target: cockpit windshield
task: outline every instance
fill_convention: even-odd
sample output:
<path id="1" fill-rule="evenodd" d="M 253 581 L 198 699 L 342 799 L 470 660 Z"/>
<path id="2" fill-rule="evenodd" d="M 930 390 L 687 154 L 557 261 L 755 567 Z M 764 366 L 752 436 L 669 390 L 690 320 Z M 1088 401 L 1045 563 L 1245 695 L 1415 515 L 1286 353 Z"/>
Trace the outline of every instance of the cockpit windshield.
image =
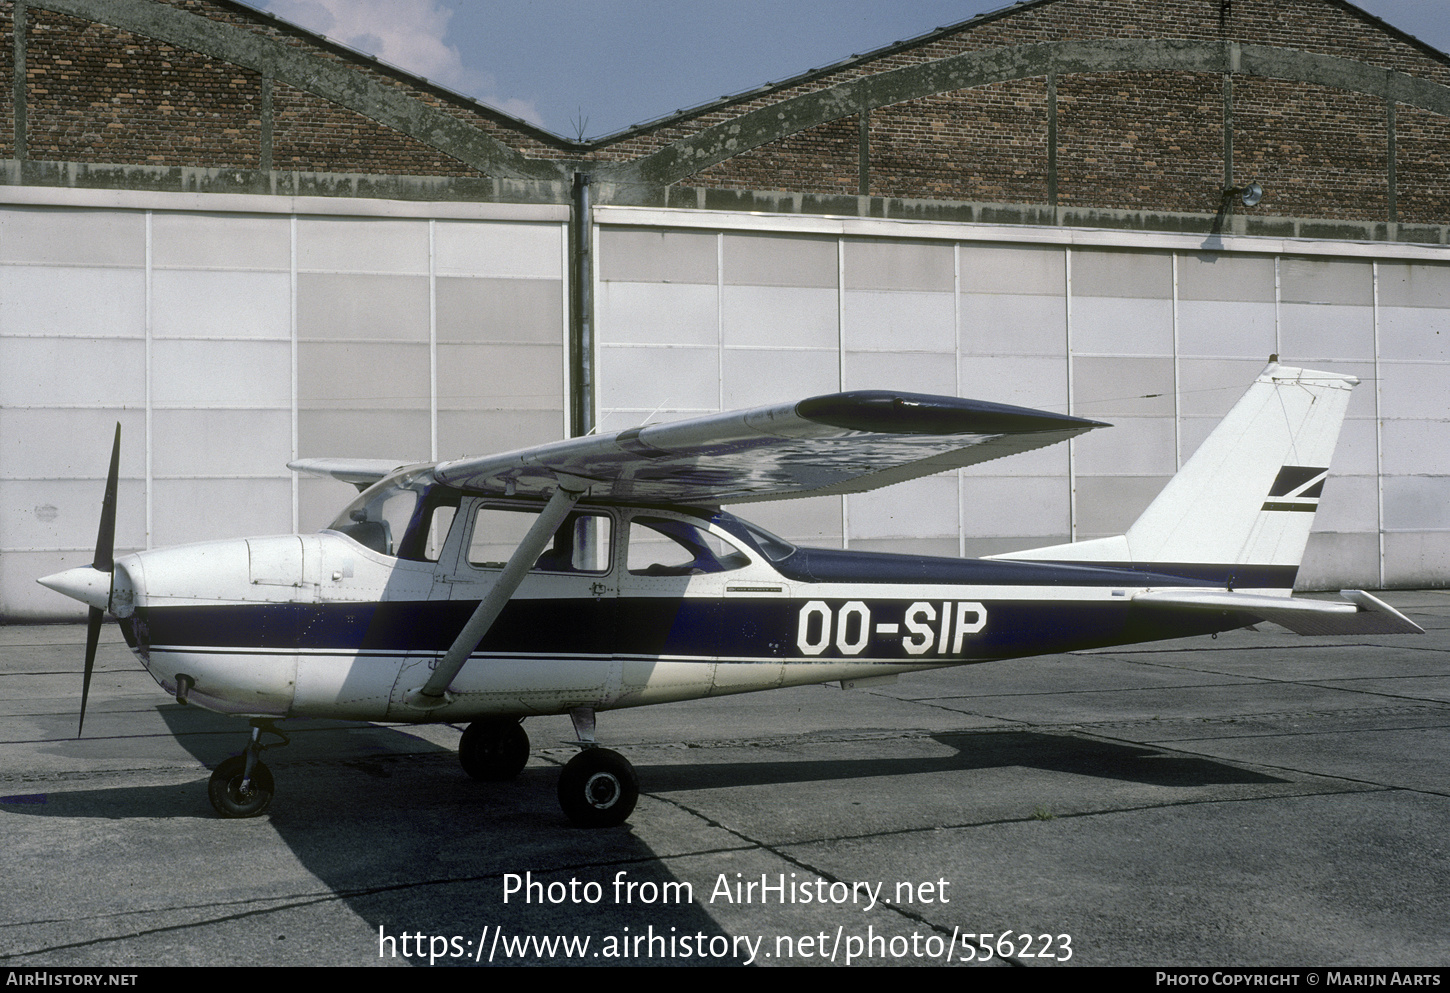
<path id="1" fill-rule="evenodd" d="M 347 535 L 360 544 L 384 555 L 399 556 L 401 544 L 435 480 L 431 469 L 421 469 L 392 476 L 382 480 L 365 490 L 330 524 L 328 529 Z"/>

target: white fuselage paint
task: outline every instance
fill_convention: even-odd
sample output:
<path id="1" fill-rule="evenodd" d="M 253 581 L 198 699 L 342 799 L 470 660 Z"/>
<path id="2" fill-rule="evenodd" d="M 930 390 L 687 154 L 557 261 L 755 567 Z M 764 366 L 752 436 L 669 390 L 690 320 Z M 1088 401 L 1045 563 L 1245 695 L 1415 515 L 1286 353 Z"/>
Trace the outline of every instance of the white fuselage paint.
<path id="1" fill-rule="evenodd" d="M 722 658 L 713 644 L 685 653 L 634 654 L 615 651 L 592 653 L 476 652 L 451 683 L 448 704 L 425 712 L 404 704 L 405 693 L 425 682 L 441 650 L 403 645 L 378 650 L 307 646 L 306 637 L 268 648 L 234 636 L 229 646 L 153 639 L 141 657 L 149 672 L 168 693 L 176 693 L 179 673 L 191 677 L 188 701 L 216 711 L 249 716 L 335 718 L 405 722 L 464 721 L 486 715 L 560 713 L 581 705 L 603 710 L 841 680 L 848 681 L 984 660 L 959 657 L 991 623 L 993 601 L 1036 602 L 1045 616 L 1070 605 L 1121 603 L 1145 588 L 798 583 L 782 577 L 767 561 L 751 552 L 749 565 L 728 572 L 660 580 L 629 574 L 618 561 L 606 576 L 529 575 L 513 598 L 520 601 L 570 600 L 585 595 L 707 603 L 713 599 L 767 605 L 775 601 L 792 616 L 791 644 L 778 654 Z M 216 542 L 131 554 L 117 561 L 131 579 L 135 608 L 196 610 L 292 605 L 304 630 L 317 610 L 332 608 L 333 623 L 346 623 L 348 605 L 357 605 L 359 620 L 380 605 L 438 604 L 450 600 L 477 601 L 493 581 L 487 570 L 460 571 L 379 554 L 340 534 L 328 532 Z M 572 618 L 560 616 L 552 622 L 568 626 Z"/>

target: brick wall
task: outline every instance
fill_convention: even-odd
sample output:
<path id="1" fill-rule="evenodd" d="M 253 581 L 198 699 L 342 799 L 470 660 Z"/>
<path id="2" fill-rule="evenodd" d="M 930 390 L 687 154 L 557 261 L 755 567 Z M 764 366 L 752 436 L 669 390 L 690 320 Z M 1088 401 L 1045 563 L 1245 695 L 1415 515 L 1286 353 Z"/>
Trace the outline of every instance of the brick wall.
<path id="1" fill-rule="evenodd" d="M 483 174 L 437 150 L 391 130 L 367 118 L 314 95 L 273 82 L 273 168 L 283 170 L 399 175 L 478 176 Z"/>
<path id="2" fill-rule="evenodd" d="M 1222 78 L 1211 74 L 1167 73 L 1105 73 L 1063 76 L 1058 82 L 1059 202 L 1065 205 L 1111 207 L 1130 205 L 1146 210 L 1213 212 L 1218 209 L 1223 181 Z"/>
<path id="3" fill-rule="evenodd" d="M 38 8 L 29 8 L 27 18 L 27 149 L 29 157 L 63 161 L 137 163 L 180 166 L 257 168 L 260 154 L 260 76 L 239 67 L 218 63 L 159 42 Z"/>
<path id="4" fill-rule="evenodd" d="M 243 9 L 225 6 L 205 0 L 159 0 L 164 3 L 219 22 L 243 27 L 265 38 L 306 52 L 311 56 L 347 66 L 361 77 L 399 90 L 409 97 L 461 120 L 531 157 L 551 157 L 570 147 L 567 141 L 553 141 L 528 129 L 512 127 L 502 115 L 492 117 L 468 101 L 452 99 L 432 89 L 409 84 L 407 75 L 386 68 L 382 64 L 350 56 L 318 43 L 315 38 L 305 32 L 286 30 L 277 23 Z M 422 169 L 417 174 L 424 175 L 443 174 L 436 170 Z M 420 148 L 419 152 L 427 163 L 431 153 Z"/>
<path id="5" fill-rule="evenodd" d="M 1342 57 L 1450 84 L 1450 66 L 1324 0 L 1234 0 L 1224 17 L 1222 0 L 1055 0 L 1018 10 L 1010 9 L 995 17 L 905 48 L 869 58 L 651 129 L 623 137 L 609 146 L 610 157 L 626 158 L 652 151 L 674 140 L 753 109 L 860 77 L 975 51 L 1054 41 L 1112 39 L 1183 39 L 1204 41 L 1231 40 Z"/>
<path id="6" fill-rule="evenodd" d="M 1441 59 L 1326 0 L 1057 0 L 1015 10 L 905 48 L 857 62 L 619 139 L 597 155 L 628 160 L 749 111 L 850 80 L 967 52 L 1051 41 L 1109 39 L 1231 40 L 1333 56 L 1450 84 L 1450 67 Z M 1223 77 L 1214 73 L 1142 72 L 1058 76 L 1057 202 L 1064 205 L 1208 213 L 1217 210 L 1224 173 Z M 999 202 L 1048 203 L 1046 76 L 907 101 L 871 111 L 869 192 L 875 196 Z M 1388 219 L 1388 129 L 1384 101 L 1349 92 L 1241 75 L 1234 76 L 1234 178 L 1239 184 L 1258 177 L 1269 190 L 1260 213 L 1374 221 Z M 1401 107 L 1397 179 L 1412 184 L 1399 194 L 1399 219 L 1443 222 L 1450 218 L 1450 198 L 1443 177 L 1445 118 Z M 814 147 L 788 138 L 745 153 L 753 163 L 771 162 L 776 172 L 759 178 L 756 188 L 792 192 L 842 192 L 833 181 L 851 171 L 843 161 L 812 173 L 799 158 Z M 742 171 L 717 165 L 689 179 L 689 186 L 737 187 Z M 813 175 L 832 183 L 799 182 Z"/>
<path id="7" fill-rule="evenodd" d="M 869 110 L 867 192 L 876 197 L 1040 204 L 1054 201 L 1065 206 L 1212 213 L 1225 175 L 1223 77 L 1215 72 L 1059 72 L 1056 78 L 1056 146 L 1050 145 L 1049 79 L 1044 75 L 885 103 Z M 483 173 L 446 152 L 313 94 L 273 80 L 269 119 L 262 77 L 251 70 L 118 29 L 29 7 L 27 37 L 27 157 L 37 160 L 368 174 L 391 176 L 479 177 Z M 1045 42 L 1112 39 L 1224 41 L 1308 51 L 1450 84 L 1448 61 L 1328 0 L 1036 0 L 923 39 L 583 147 L 539 131 L 224 0 L 158 0 L 192 14 L 250 32 L 409 97 L 536 159 L 628 162 L 759 108 L 846 82 L 963 54 Z M 1237 74 L 1233 78 L 1233 173 L 1237 182 L 1258 178 L 1268 190 L 1260 214 L 1376 221 L 1390 217 L 1388 112 L 1384 100 L 1323 86 Z M 861 188 L 859 118 L 852 114 L 752 148 L 684 179 L 681 186 L 853 195 Z M 1444 116 L 1398 106 L 1395 215 L 1403 221 L 1450 222 L 1450 129 Z M 6 97 L 11 92 L 13 2 L 0 0 L 0 65 Z M 12 100 L 0 99 L 0 157 L 14 157 Z M 271 120 L 270 164 L 264 135 Z"/>
<path id="8" fill-rule="evenodd" d="M 1450 214 L 1450 130 L 1444 117 L 1415 108 L 1399 107 L 1396 112 L 1396 160 L 1397 220 L 1421 223 L 1443 223 Z"/>
<path id="9" fill-rule="evenodd" d="M 11 97 L 14 78 L 14 64 L 13 3 L 8 0 L 0 1 L 0 158 L 14 158 L 14 105 Z"/>
<path id="10" fill-rule="evenodd" d="M 27 157 L 35 160 L 250 169 L 262 167 L 263 105 L 260 73 L 109 26 L 31 7 L 27 8 Z M 425 143 L 388 128 L 356 112 L 277 82 L 273 85 L 274 168 L 326 172 L 359 172 L 385 175 L 478 176 L 480 172 Z M 402 91 L 415 100 L 453 116 L 531 156 L 556 156 L 570 143 L 545 141 L 474 105 L 408 82 L 408 77 L 366 60 L 347 57 L 301 32 L 291 32 L 245 10 L 199 0 L 161 0 L 191 13 L 246 29 L 330 63 L 344 64 L 360 77 Z M 13 157 L 13 2 L 0 3 L 4 88 L 3 157 Z"/>
<path id="11" fill-rule="evenodd" d="M 697 174 L 698 185 L 714 188 L 764 190 L 809 190 L 813 192 L 855 194 L 859 185 L 858 151 L 859 147 L 859 124 L 856 115 L 803 131 L 779 141 L 741 154 Z"/>
<path id="12" fill-rule="evenodd" d="M 1046 202 L 1048 195 L 1047 101 L 1045 79 L 1035 78 L 934 95 L 873 110 L 870 116 L 870 193 L 877 196 L 1005 202 Z"/>
<path id="13" fill-rule="evenodd" d="M 1235 172 L 1240 182 L 1257 178 L 1268 192 L 1261 208 L 1275 214 L 1361 220 L 1386 219 L 1388 207 L 1386 110 L 1383 100 L 1307 84 L 1264 79 L 1243 79 L 1235 82 Z"/>

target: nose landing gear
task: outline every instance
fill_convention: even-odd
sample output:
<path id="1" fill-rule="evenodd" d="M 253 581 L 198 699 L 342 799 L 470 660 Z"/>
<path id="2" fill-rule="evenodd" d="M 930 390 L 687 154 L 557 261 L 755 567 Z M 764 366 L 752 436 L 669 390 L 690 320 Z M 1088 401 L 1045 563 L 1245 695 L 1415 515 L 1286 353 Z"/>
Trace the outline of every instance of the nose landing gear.
<path id="1" fill-rule="evenodd" d="M 252 719 L 251 724 L 251 738 L 243 755 L 235 756 L 224 761 L 216 767 L 209 781 L 208 793 L 211 804 L 223 818 L 241 818 L 259 816 L 268 809 L 274 794 L 274 781 L 269 769 L 259 760 L 260 752 L 270 747 L 279 747 L 290 743 L 290 738 L 276 729 L 271 719 Z M 263 732 L 279 737 L 282 741 L 269 745 L 262 745 L 260 737 Z"/>

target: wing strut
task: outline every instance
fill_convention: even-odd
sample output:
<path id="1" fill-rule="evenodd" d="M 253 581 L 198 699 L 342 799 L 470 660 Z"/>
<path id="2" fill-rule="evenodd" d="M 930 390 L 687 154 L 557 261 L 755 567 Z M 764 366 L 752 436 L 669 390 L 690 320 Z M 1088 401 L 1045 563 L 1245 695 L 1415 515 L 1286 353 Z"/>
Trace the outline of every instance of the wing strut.
<path id="1" fill-rule="evenodd" d="M 404 702 L 411 707 L 428 710 L 450 703 L 447 688 L 485 636 L 546 546 L 589 485 L 581 480 L 561 478 L 549 501 L 511 557 L 494 585 L 485 596 L 424 685 L 405 693 Z"/>

